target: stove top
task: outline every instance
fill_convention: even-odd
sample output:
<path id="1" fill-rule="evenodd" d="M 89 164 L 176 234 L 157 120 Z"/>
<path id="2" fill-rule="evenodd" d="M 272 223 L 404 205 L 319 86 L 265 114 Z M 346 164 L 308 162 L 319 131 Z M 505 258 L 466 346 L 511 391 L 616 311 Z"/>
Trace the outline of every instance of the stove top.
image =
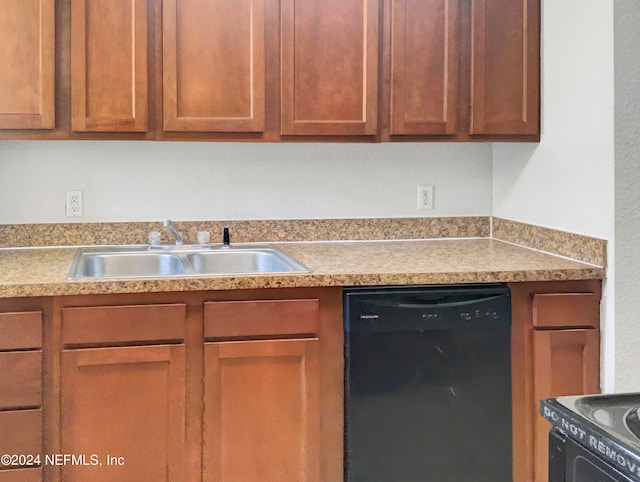
<path id="1" fill-rule="evenodd" d="M 626 394 L 577 396 L 552 398 L 541 401 L 540 414 L 569 437 L 575 440 L 597 456 L 611 464 L 634 479 L 640 482 L 640 393 L 630 393 Z"/>

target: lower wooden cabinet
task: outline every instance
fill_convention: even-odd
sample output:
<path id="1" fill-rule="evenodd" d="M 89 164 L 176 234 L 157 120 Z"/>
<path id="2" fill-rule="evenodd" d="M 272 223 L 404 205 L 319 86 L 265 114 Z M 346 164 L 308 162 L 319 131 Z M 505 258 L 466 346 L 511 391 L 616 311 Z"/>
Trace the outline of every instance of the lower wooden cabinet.
<path id="1" fill-rule="evenodd" d="M 2 471 L 0 471 L 0 482 L 40 482 L 43 480 L 42 469 L 38 467 L 36 468 L 26 468 Z"/>
<path id="2" fill-rule="evenodd" d="M 275 289 L 64 297 L 0 302 L 0 369 L 6 375 L 0 383 L 0 451 L 39 451 L 43 454 L 86 454 L 88 466 L 0 467 L 0 482 L 65 481 L 144 481 L 148 480 L 238 482 L 340 482 L 343 477 L 343 354 L 342 293 L 340 288 Z M 538 413 L 540 398 L 599 392 L 599 303 L 602 283 L 598 280 L 511 283 L 513 324 L 512 335 L 513 448 L 514 482 L 546 482 L 547 428 Z M 94 453 L 103 467 L 90 466 Z"/>
<path id="3" fill-rule="evenodd" d="M 225 482 L 248 481 L 281 482 L 320 482 L 320 398 L 319 339 L 280 339 L 270 340 L 209 343 L 205 344 L 205 390 L 203 459 L 204 465 L 203 480 Z"/>
<path id="4" fill-rule="evenodd" d="M 41 455 L 43 447 L 42 438 L 42 409 L 33 409 L 31 410 L 18 410 L 4 411 L 0 412 L 0 455 L 21 456 L 34 456 Z M 0 469 L 8 469 L 7 472 L 12 472 L 21 465 L 36 465 L 35 461 L 26 460 L 23 463 L 19 458 L 6 465 L 4 461 L 0 462 Z M 4 470 L 0 474 L 5 474 Z"/>
<path id="5" fill-rule="evenodd" d="M 548 482 L 548 435 L 551 425 L 539 415 L 539 405 L 541 398 L 600 393 L 600 355 L 599 308 L 601 292 L 600 280 L 554 282 L 521 283 L 511 284 L 513 303 L 513 322 L 512 353 L 514 432 L 514 482 Z"/>
<path id="6" fill-rule="evenodd" d="M 62 468 L 62 478 L 66 481 L 102 481 L 137 482 L 145 480 L 161 481 L 184 481 L 185 475 L 185 345 L 166 345 L 65 350 L 62 354 L 61 454 L 85 454 L 85 465 L 65 464 Z"/>
<path id="7" fill-rule="evenodd" d="M 10 455 L 10 461 L 0 460 L 0 482 L 28 482 L 42 480 L 43 428 L 43 354 L 42 311 L 11 311 L 0 313 L 0 455 Z"/>
<path id="8" fill-rule="evenodd" d="M 545 398 L 572 395 L 596 393 L 600 392 L 599 383 L 599 330 L 591 328 L 587 329 L 535 330 L 533 334 L 534 366 L 534 399 L 537 401 Z M 535 482 L 545 482 L 548 478 L 548 434 L 552 425 L 541 417 L 537 417 L 534 429 L 536 459 L 535 460 Z"/>
<path id="9" fill-rule="evenodd" d="M 337 482 L 342 479 L 342 332 L 341 289 L 240 290 L 202 293 L 176 293 L 59 297 L 52 325 L 57 334 L 52 337 L 59 360 L 59 385 L 55 388 L 59 409 L 54 405 L 49 419 L 60 428 L 57 440 L 54 435 L 45 450 L 65 454 L 86 454 L 85 466 L 71 463 L 51 469 L 48 481 L 112 481 L 321 482 Z"/>

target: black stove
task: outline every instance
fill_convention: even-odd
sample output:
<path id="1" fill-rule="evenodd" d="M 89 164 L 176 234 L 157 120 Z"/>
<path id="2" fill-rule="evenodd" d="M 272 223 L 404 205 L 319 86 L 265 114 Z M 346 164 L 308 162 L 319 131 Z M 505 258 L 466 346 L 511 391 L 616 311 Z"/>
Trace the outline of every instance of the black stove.
<path id="1" fill-rule="evenodd" d="M 640 482 L 640 393 L 561 397 L 541 400 L 540 414 L 554 425 L 549 437 L 549 452 L 550 482 Z"/>

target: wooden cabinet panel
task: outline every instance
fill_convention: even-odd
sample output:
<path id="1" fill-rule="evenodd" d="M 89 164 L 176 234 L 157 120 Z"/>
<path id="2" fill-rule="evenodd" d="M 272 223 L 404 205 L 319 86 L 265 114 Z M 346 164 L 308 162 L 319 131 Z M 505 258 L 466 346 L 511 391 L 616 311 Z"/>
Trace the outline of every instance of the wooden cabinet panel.
<path id="1" fill-rule="evenodd" d="M 39 408 L 35 410 L 7 411 L 0 412 L 0 454 L 29 454 L 33 455 L 42 454 L 42 412 Z M 5 467 L 0 461 L 0 469 Z"/>
<path id="2" fill-rule="evenodd" d="M 203 459 L 204 465 L 203 480 L 225 482 L 241 481 L 320 482 L 320 442 L 319 339 L 300 339 L 295 340 L 279 340 L 209 343 L 205 344 L 205 401 Z"/>
<path id="3" fill-rule="evenodd" d="M 229 301 L 205 303 L 205 338 L 216 338 L 250 336 L 287 335 L 308 335 L 317 334 L 320 328 L 319 309 L 319 300 L 298 299 L 294 300 Z"/>
<path id="4" fill-rule="evenodd" d="M 6 350 L 42 348 L 42 312 L 37 312 L 22 312 L 0 313 L 0 351 Z"/>
<path id="5" fill-rule="evenodd" d="M 580 329 L 576 330 L 546 330 L 533 332 L 534 368 L 534 399 L 537 407 L 541 398 L 595 393 L 599 393 L 599 331 L 595 329 Z M 551 425 L 539 415 L 536 419 L 534 432 L 535 438 L 535 482 L 546 482 L 548 477 L 548 435 Z"/>
<path id="6" fill-rule="evenodd" d="M 10 352 L 0 353 L 0 409 L 30 407 L 39 407 L 42 403 L 42 350 L 28 352 Z"/>
<path id="7" fill-rule="evenodd" d="M 73 454 L 96 454 L 103 463 L 102 467 L 64 465 L 62 469 L 63 480 L 121 481 L 162 480 L 185 481 L 185 345 L 62 350 L 61 452 Z M 106 455 L 125 457 L 124 465 L 105 466 Z"/>
<path id="8" fill-rule="evenodd" d="M 599 313 L 600 296 L 594 293 L 550 293 L 548 294 L 537 294 L 533 296 L 533 327 L 555 328 L 572 327 L 588 327 L 599 328 Z"/>
<path id="9" fill-rule="evenodd" d="M 165 0 L 163 5 L 164 131 L 249 132 L 261 132 L 264 128 L 265 118 L 265 49 L 264 0 Z"/>
<path id="10" fill-rule="evenodd" d="M 514 481 L 546 482 L 546 473 L 542 468 L 547 462 L 546 442 L 548 426 L 539 413 L 539 399 L 545 397 L 559 396 L 567 393 L 580 394 L 598 392 L 598 368 L 599 364 L 598 329 L 541 330 L 534 327 L 534 317 L 541 316 L 540 320 L 556 320 L 565 317 L 570 301 L 577 298 L 579 304 L 592 297 L 596 300 L 585 303 L 593 308 L 593 314 L 579 308 L 580 319 L 598 319 L 602 280 L 589 280 L 510 283 L 512 298 L 512 382 L 514 443 L 513 447 Z M 534 304 L 538 312 L 534 316 Z"/>
<path id="11" fill-rule="evenodd" d="M 155 341 L 180 341 L 184 339 L 185 331 L 186 305 L 181 303 L 168 304 L 76 307 L 62 308 L 62 341 L 66 345 L 116 344 Z"/>
<path id="12" fill-rule="evenodd" d="M 72 131 L 143 132 L 147 130 L 148 110 L 147 37 L 147 0 L 71 0 L 71 71 L 72 93 Z"/>
<path id="13" fill-rule="evenodd" d="M 472 72 L 471 101 L 471 134 L 537 134 L 539 130 L 539 66 L 540 0 L 472 0 L 472 42 L 471 65 Z"/>
<path id="14" fill-rule="evenodd" d="M 391 134 L 455 134 L 458 101 L 459 23 L 459 0 L 392 0 L 391 53 Z"/>
<path id="15" fill-rule="evenodd" d="M 6 470 L 0 471 L 0 482 L 42 482 L 43 478 L 41 468 L 25 468 L 23 469 Z"/>
<path id="16" fill-rule="evenodd" d="M 281 133 L 285 135 L 293 134 L 310 135 L 371 135 L 376 133 L 377 122 L 378 72 L 378 0 L 283 0 L 281 6 L 281 61 L 282 81 Z"/>
<path id="17" fill-rule="evenodd" d="M 55 25 L 54 0 L 1 0 L 0 6 L 0 72 L 0 129 L 53 129 L 55 124 L 54 106 L 55 60 Z"/>

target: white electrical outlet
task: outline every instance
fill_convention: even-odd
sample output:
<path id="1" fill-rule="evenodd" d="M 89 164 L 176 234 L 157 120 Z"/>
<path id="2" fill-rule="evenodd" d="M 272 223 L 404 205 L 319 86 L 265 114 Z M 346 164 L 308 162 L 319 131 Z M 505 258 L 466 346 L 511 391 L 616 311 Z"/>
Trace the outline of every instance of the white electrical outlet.
<path id="1" fill-rule="evenodd" d="M 418 210 L 432 210 L 434 207 L 434 185 L 418 185 Z"/>
<path id="2" fill-rule="evenodd" d="M 83 191 L 66 191 L 65 212 L 67 217 L 83 216 Z"/>

